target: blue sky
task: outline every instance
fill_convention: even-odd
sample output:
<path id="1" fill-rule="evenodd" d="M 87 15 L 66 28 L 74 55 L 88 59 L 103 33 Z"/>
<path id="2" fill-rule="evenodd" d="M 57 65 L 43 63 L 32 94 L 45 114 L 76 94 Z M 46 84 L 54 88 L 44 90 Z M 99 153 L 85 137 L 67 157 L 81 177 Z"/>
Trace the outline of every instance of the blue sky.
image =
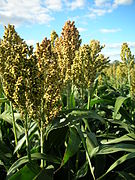
<path id="1" fill-rule="evenodd" d="M 3 35 L 3 25 L 7 25 L 8 23 L 15 24 L 16 30 L 23 39 L 27 41 L 28 44 L 32 44 L 35 46 L 36 42 L 41 42 L 45 36 L 49 38 L 52 30 L 55 30 L 59 36 L 66 20 L 74 20 L 75 24 L 79 31 L 82 39 L 82 44 L 87 44 L 93 39 L 100 40 L 101 44 L 105 44 L 105 47 L 103 51 L 105 55 L 110 57 L 110 60 L 120 59 L 120 48 L 123 42 L 127 42 L 131 49 L 133 54 L 135 54 L 135 5 L 135 0 L 0 0 L 0 39 Z"/>

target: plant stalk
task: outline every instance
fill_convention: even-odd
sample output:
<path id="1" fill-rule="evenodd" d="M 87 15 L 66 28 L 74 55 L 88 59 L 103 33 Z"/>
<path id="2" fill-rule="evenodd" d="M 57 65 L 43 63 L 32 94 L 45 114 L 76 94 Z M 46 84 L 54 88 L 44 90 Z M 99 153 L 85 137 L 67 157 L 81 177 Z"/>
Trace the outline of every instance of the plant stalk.
<path id="1" fill-rule="evenodd" d="M 41 113 L 42 117 L 41 118 L 40 131 L 40 149 L 41 147 L 40 151 L 43 155 L 44 152 L 44 130 L 43 132 L 44 126 L 43 128 L 44 123 L 43 123 L 45 119 L 44 108 L 44 100 L 42 100 L 41 109 Z M 45 160 L 41 159 L 41 162 L 40 167 L 43 168 L 45 167 Z"/>
<path id="2" fill-rule="evenodd" d="M 70 84 L 68 84 L 67 91 L 67 109 L 69 110 L 71 107 L 70 98 L 71 92 L 71 88 Z"/>
<path id="3" fill-rule="evenodd" d="M 130 71 L 130 67 L 128 65 L 128 79 L 129 87 L 131 87 L 131 82 Z"/>
<path id="4" fill-rule="evenodd" d="M 87 109 L 90 110 L 90 104 L 91 98 L 90 91 L 90 87 L 88 90 L 88 104 Z"/>
<path id="5" fill-rule="evenodd" d="M 44 144 L 43 131 L 43 121 L 41 119 L 41 123 L 40 134 L 40 143 L 41 149 L 41 153 L 44 153 Z M 42 158 L 41 161 L 40 167 L 43 168 L 44 168 L 44 160 Z"/>
<path id="6" fill-rule="evenodd" d="M 29 137 L 28 132 L 28 118 L 26 113 L 25 118 L 25 132 L 26 140 L 27 154 L 29 162 L 31 162 L 31 158 L 30 147 Z"/>
<path id="7" fill-rule="evenodd" d="M 17 146 L 18 141 L 17 140 L 17 133 L 16 129 L 15 120 L 13 109 L 12 103 L 10 103 L 11 107 L 12 118 L 13 128 L 14 135 L 15 139 L 15 145 Z"/>
<path id="8" fill-rule="evenodd" d="M 13 130 L 15 141 L 15 145 L 16 147 L 18 143 L 17 136 L 17 132 L 15 122 L 15 116 L 14 115 L 12 103 L 10 102 L 11 107 L 12 119 L 13 126 Z M 20 156 L 17 150 L 17 155 L 18 159 Z"/>

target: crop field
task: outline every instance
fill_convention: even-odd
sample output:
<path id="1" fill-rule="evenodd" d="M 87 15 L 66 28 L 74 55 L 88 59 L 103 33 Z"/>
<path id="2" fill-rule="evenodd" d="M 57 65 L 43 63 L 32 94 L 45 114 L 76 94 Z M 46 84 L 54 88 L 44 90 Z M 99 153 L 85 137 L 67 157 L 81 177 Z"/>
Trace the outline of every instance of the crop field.
<path id="1" fill-rule="evenodd" d="M 0 42 L 0 180 L 80 180 L 135 180 L 135 65 L 134 56 L 126 42 L 121 44 L 120 61 L 109 62 L 111 60 L 102 53 L 104 46 L 97 40 L 90 40 L 90 44 L 82 44 L 82 40 L 76 27 L 74 21 L 67 21 L 62 29 L 60 37 L 55 31 L 51 32 L 50 38 L 45 37 L 41 43 L 37 43 L 36 47 L 30 46 L 20 36 L 13 25 L 5 26 L 4 35 Z"/>

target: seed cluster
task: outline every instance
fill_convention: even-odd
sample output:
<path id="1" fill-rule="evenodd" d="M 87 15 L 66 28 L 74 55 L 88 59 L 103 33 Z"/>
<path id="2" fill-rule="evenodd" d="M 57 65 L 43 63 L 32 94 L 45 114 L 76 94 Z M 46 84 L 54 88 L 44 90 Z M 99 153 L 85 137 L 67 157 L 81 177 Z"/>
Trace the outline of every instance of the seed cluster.
<path id="1" fill-rule="evenodd" d="M 41 44 L 37 43 L 36 51 L 34 52 L 32 46 L 28 46 L 24 40 L 20 38 L 15 29 L 13 25 L 8 25 L 8 27 L 5 27 L 5 32 L 4 37 L 0 44 L 0 73 L 1 75 L 5 93 L 7 97 L 12 103 L 21 113 L 23 115 L 28 114 L 29 118 L 38 119 L 42 118 L 45 114 L 44 123 L 48 124 L 50 120 L 58 114 L 61 109 L 61 98 L 60 94 L 65 86 L 67 88 L 71 87 L 72 81 L 77 86 L 86 88 L 90 88 L 94 81 L 96 76 L 97 72 L 101 72 L 101 70 L 105 68 L 108 61 L 101 52 L 103 46 L 101 46 L 99 41 L 92 40 L 89 45 L 84 45 L 80 48 L 81 41 L 80 37 L 79 32 L 75 26 L 74 22 L 68 21 L 64 24 L 60 38 L 55 31 L 52 32 L 50 40 L 45 37 Z"/>
<path id="2" fill-rule="evenodd" d="M 75 52 L 79 49 L 81 42 L 81 41 L 80 37 L 79 32 L 75 26 L 74 21 L 73 22 L 69 21 L 67 21 L 64 26 L 62 30 L 61 36 L 56 41 L 56 51 L 58 55 L 58 61 L 61 72 L 61 79 L 63 80 L 63 84 L 66 85 L 70 83 L 71 81 L 71 74 L 72 76 L 71 68 L 75 56 Z"/>
<path id="3" fill-rule="evenodd" d="M 90 45 L 83 45 L 76 54 L 73 64 L 72 68 L 73 76 L 73 80 L 75 84 L 79 87 L 90 88 L 92 85 L 96 77 L 97 72 L 101 72 L 102 69 L 106 67 L 106 65 L 108 62 L 108 58 L 105 58 L 103 54 L 98 54 L 100 53 L 103 46 L 101 46 L 99 41 L 93 40 L 90 43 Z"/>
<path id="4" fill-rule="evenodd" d="M 38 119 L 42 116 L 41 109 L 42 100 L 44 99 L 44 107 L 42 107 L 46 116 L 46 123 L 59 112 L 61 106 L 59 102 L 60 98 L 59 83 L 59 71 L 57 67 L 57 58 L 56 53 L 52 51 L 51 45 L 51 41 L 45 38 L 41 45 L 37 44 L 37 49 L 35 53 L 33 51 L 33 47 L 31 46 L 29 47 L 19 36 L 15 30 L 14 26 L 8 24 L 8 27 L 5 27 L 5 32 L 4 37 L 0 45 L 0 71 L 2 78 L 4 89 L 5 94 L 12 103 L 19 111 L 23 115 L 28 114 L 29 118 Z"/>
<path id="5" fill-rule="evenodd" d="M 121 59 L 125 65 L 125 66 L 129 66 L 130 69 L 132 69 L 134 62 L 134 55 L 132 55 L 130 48 L 129 48 L 127 43 L 123 43 L 121 49 L 121 55 L 120 53 Z"/>
<path id="6" fill-rule="evenodd" d="M 38 69 L 36 63 L 37 65 L 36 59 L 33 55 L 33 48 L 32 46 L 28 47 L 24 40 L 20 38 L 15 29 L 13 25 L 8 25 L 8 27 L 5 27 L 5 31 L 3 39 L 0 45 L 0 71 L 2 78 L 5 95 L 22 114 L 27 113 L 31 116 L 33 114 L 34 108 L 32 108 L 38 106 L 38 102 L 36 101 L 35 103 L 34 98 L 35 94 L 34 93 L 34 88 L 31 88 L 31 84 L 32 85 L 38 86 L 37 79 L 38 79 L 37 74 Z M 32 72 L 31 74 L 32 70 L 33 68 L 33 74 Z"/>
<path id="7" fill-rule="evenodd" d="M 46 38 L 45 38 L 40 45 L 38 43 L 37 46 L 36 51 L 36 55 L 38 59 L 38 65 L 41 75 L 42 73 L 43 79 L 42 88 L 43 92 L 44 106 L 44 112 L 46 116 L 46 123 L 48 123 L 52 117 L 54 117 L 57 115 L 61 108 L 60 95 L 61 80 L 60 79 L 60 70 L 58 66 L 57 57 L 57 55 L 54 50 L 54 42 L 55 38 L 51 41 Z"/>
<path id="8" fill-rule="evenodd" d="M 131 74 L 131 85 L 130 89 L 132 98 L 135 100 L 135 68 L 133 68 Z"/>

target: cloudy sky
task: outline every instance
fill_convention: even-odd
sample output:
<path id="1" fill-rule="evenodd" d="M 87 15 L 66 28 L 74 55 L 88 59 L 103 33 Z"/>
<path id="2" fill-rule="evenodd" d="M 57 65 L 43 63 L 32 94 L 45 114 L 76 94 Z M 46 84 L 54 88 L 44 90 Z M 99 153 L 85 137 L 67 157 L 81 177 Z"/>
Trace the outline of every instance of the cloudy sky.
<path id="1" fill-rule="evenodd" d="M 79 31 L 82 39 L 82 43 L 88 44 L 92 39 L 100 40 L 101 44 L 105 44 L 106 46 L 103 51 L 105 55 L 110 57 L 111 60 L 120 59 L 120 47 L 123 42 L 127 42 L 131 49 L 133 54 L 135 54 L 135 5 L 135 0 L 0 0 L 0 38 L 2 38 L 4 29 L 3 26 L 8 24 L 8 23 L 16 25 L 16 30 L 22 38 L 26 40 L 28 44 L 35 44 L 42 41 L 44 37 L 50 37 L 51 30 L 54 30 L 60 35 L 63 26 L 66 20 L 74 20 L 75 24 Z"/>

